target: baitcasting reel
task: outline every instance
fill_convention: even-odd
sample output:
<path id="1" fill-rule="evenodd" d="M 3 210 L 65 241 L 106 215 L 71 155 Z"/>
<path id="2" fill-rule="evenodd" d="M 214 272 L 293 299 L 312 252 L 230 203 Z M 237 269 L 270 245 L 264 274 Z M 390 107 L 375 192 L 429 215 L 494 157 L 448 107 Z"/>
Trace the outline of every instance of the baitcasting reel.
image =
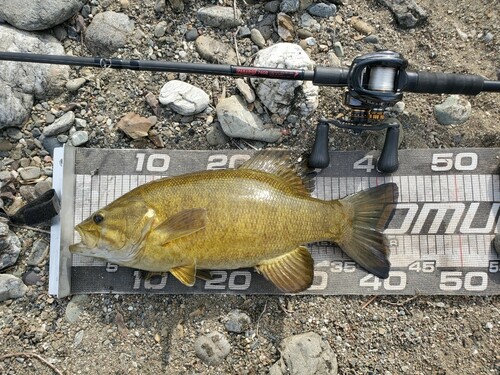
<path id="1" fill-rule="evenodd" d="M 329 165 L 328 144 L 328 130 L 330 125 L 352 130 L 358 132 L 365 130 L 380 130 L 387 129 L 384 145 L 377 164 L 377 169 L 382 172 L 391 173 L 398 169 L 398 159 L 397 155 L 400 123 L 396 118 L 386 118 L 386 112 L 403 98 L 403 88 L 407 81 L 405 73 L 407 62 L 400 54 L 390 51 L 382 51 L 364 55 L 354 59 L 347 76 L 347 89 L 345 93 L 344 102 L 347 112 L 337 119 L 327 120 L 321 120 L 317 126 L 316 137 L 310 159 L 310 166 L 317 168 L 323 168 Z"/>

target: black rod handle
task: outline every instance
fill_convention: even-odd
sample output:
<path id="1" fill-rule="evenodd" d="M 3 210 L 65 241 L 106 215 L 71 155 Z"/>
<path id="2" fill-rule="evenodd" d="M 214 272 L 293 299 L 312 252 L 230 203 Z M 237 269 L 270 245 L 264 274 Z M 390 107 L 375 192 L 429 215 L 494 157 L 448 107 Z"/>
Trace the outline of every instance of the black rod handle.
<path id="1" fill-rule="evenodd" d="M 399 135 L 400 131 L 399 126 L 388 127 L 387 130 L 384 145 L 381 152 L 377 165 L 378 170 L 383 173 L 390 173 L 395 172 L 398 168 L 399 164 L 398 157 L 398 151 Z"/>
<path id="2" fill-rule="evenodd" d="M 319 122 L 317 126 L 316 131 L 315 138 L 310 157 L 308 163 L 310 168 L 326 168 L 330 162 L 328 149 L 329 135 L 329 124 L 325 122 Z"/>

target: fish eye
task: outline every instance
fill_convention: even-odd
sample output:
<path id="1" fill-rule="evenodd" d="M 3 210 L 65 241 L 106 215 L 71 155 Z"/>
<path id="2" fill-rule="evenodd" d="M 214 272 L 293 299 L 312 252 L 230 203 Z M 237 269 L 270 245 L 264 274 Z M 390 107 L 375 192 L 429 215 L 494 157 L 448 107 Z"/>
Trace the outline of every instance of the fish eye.
<path id="1" fill-rule="evenodd" d="M 102 215 L 98 213 L 93 215 L 93 220 L 95 224 L 99 224 L 103 222 L 104 220 L 104 219 L 103 215 Z"/>

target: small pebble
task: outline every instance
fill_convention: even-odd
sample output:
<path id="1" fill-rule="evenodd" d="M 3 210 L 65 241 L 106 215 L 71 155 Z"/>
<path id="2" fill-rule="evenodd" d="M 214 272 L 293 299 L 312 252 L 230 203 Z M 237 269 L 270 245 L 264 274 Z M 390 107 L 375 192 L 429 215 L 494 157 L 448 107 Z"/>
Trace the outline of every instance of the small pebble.
<path id="1" fill-rule="evenodd" d="M 225 324 L 225 327 L 228 332 L 241 333 L 245 331 L 249 328 L 251 321 L 250 317 L 245 313 L 238 309 L 231 311 L 228 315 L 228 320 Z"/>
<path id="2" fill-rule="evenodd" d="M 66 89 L 71 92 L 73 92 L 77 91 L 85 84 L 86 80 L 86 79 L 82 77 L 80 78 L 72 79 L 66 83 Z"/>
<path id="3" fill-rule="evenodd" d="M 77 131 L 73 133 L 70 138 L 71 144 L 76 147 L 80 146 L 88 142 L 89 138 L 88 133 L 85 131 Z"/>
<path id="4" fill-rule="evenodd" d="M 218 332 L 212 332 L 196 339 L 194 345 L 196 355 L 204 362 L 210 365 L 216 365 L 220 363 L 229 354 L 231 347 L 228 341 L 224 335 Z"/>

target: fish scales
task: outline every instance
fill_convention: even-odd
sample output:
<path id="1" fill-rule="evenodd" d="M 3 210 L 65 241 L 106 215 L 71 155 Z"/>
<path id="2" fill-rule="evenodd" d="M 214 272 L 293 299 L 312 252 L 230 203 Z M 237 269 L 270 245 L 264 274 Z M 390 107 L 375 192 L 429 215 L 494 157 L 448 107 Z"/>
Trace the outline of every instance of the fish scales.
<path id="1" fill-rule="evenodd" d="M 208 220 L 205 229 L 171 244 L 170 252 L 156 248 L 146 248 L 143 260 L 151 270 L 159 271 L 172 263 L 176 266 L 184 263 L 188 260 L 195 261 L 199 268 L 237 268 L 253 266 L 256 261 L 273 258 L 302 244 L 318 240 L 331 239 L 332 217 L 336 216 L 334 207 L 324 201 L 299 194 L 273 175 L 257 171 L 240 169 L 242 170 L 223 170 L 190 174 L 173 179 L 168 178 L 162 181 L 156 181 L 139 188 L 136 194 L 142 196 L 147 205 L 156 211 L 159 223 L 163 221 L 171 214 L 184 209 L 206 207 Z M 173 253 L 177 259 L 173 260 Z"/>

